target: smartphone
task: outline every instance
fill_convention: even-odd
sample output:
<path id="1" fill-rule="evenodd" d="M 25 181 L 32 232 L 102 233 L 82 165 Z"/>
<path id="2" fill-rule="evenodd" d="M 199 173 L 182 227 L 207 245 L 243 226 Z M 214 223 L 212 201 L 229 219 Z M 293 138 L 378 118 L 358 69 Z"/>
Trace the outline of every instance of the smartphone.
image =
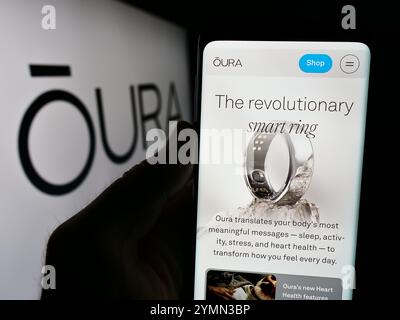
<path id="1" fill-rule="evenodd" d="M 194 298 L 214 301 L 233 300 L 332 300 L 351 299 L 355 283 L 355 259 L 367 100 L 370 57 L 370 50 L 364 43 L 349 42 L 232 41 L 213 40 L 200 42 L 199 50 L 197 88 L 197 116 L 199 131 L 199 163 L 196 181 L 197 215 Z"/>

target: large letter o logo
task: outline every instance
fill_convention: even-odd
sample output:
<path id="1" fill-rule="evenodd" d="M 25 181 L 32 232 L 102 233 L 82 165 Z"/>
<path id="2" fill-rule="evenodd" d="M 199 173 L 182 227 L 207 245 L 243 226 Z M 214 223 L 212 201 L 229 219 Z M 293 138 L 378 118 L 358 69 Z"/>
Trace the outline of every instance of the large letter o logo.
<path id="1" fill-rule="evenodd" d="M 55 195 L 60 195 L 65 194 L 75 189 L 81 184 L 88 174 L 94 158 L 95 150 L 95 134 L 94 127 L 89 114 L 82 102 L 75 96 L 67 91 L 59 90 L 51 90 L 42 94 L 30 105 L 23 118 L 19 133 L 18 143 L 20 160 L 25 173 L 30 181 L 34 185 L 40 190 L 48 194 Z M 47 104 L 59 100 L 68 102 L 79 110 L 85 120 L 89 132 L 90 144 L 89 154 L 84 167 L 77 177 L 65 184 L 54 184 L 50 183 L 41 177 L 35 169 L 30 156 L 28 143 L 30 130 L 33 121 L 38 112 Z"/>

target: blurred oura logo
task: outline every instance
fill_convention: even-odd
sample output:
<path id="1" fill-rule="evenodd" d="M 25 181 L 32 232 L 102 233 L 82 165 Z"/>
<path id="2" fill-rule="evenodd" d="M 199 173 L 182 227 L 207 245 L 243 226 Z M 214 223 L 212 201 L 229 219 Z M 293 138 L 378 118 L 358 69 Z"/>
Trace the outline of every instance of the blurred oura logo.
<path id="1" fill-rule="evenodd" d="M 63 195 L 76 189 L 85 179 L 89 173 L 94 160 L 96 145 L 96 136 L 92 117 L 84 103 L 80 100 L 78 96 L 71 92 L 59 89 L 51 89 L 38 95 L 28 107 L 22 119 L 19 131 L 18 142 L 18 147 L 19 155 L 23 170 L 30 181 L 34 186 L 46 194 L 55 195 Z M 62 184 L 57 184 L 51 183 L 41 176 L 36 170 L 33 164 L 29 148 L 29 140 L 30 130 L 33 122 L 38 113 L 52 102 L 60 101 L 67 102 L 73 109 L 77 109 L 85 121 L 89 137 L 89 152 L 83 168 L 77 176 L 66 183 Z M 101 141 L 105 152 L 109 160 L 116 164 L 121 164 L 129 160 L 136 150 L 138 139 L 138 127 L 141 125 L 143 150 L 147 148 L 145 124 L 151 121 L 158 128 L 162 128 L 160 117 L 160 113 L 162 109 L 162 96 L 159 87 L 152 82 L 129 86 L 129 91 L 131 104 L 133 131 L 133 135 L 129 149 L 124 154 L 118 154 L 113 151 L 108 141 L 102 97 L 102 88 L 94 88 L 94 94 L 96 100 Z M 167 112 L 166 127 L 170 120 L 180 120 L 182 116 L 176 88 L 174 83 L 170 82 L 168 90 L 166 104 Z M 44 76 L 71 76 L 70 66 L 56 66 L 30 65 L 31 77 Z M 152 99 L 152 105 L 146 106 L 144 98 L 144 93 L 154 95 L 156 103 L 154 107 L 154 99 Z M 150 108 L 155 111 L 147 112 Z M 174 106 L 175 112 L 172 111 Z M 138 105 L 138 112 L 136 105 Z"/>
<path id="2" fill-rule="evenodd" d="M 217 57 L 215 57 L 212 62 L 215 67 L 242 67 L 242 64 L 240 59 L 232 59 L 234 58 L 225 59 Z"/>

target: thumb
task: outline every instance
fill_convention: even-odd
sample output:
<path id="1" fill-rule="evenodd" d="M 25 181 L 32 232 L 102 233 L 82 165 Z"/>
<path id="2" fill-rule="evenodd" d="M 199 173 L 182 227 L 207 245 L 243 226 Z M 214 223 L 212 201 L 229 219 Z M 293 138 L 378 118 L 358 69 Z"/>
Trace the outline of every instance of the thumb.
<path id="1" fill-rule="evenodd" d="M 140 164 L 136 165 L 113 183 L 86 209 L 88 218 L 95 220 L 102 224 L 104 223 L 108 228 L 115 227 L 115 232 L 122 233 L 125 229 L 131 236 L 140 237 L 147 233 L 160 216 L 164 204 L 180 190 L 183 188 L 192 175 L 193 169 L 193 164 L 151 164 L 144 160 Z M 183 129 L 189 127 L 189 124 L 180 122 L 178 125 L 178 131 Z"/>

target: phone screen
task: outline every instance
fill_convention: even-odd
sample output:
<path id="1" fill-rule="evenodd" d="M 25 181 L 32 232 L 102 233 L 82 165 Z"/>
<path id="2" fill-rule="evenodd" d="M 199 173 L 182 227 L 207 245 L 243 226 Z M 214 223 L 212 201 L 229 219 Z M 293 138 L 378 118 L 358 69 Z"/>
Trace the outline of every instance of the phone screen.
<path id="1" fill-rule="evenodd" d="M 339 42 L 211 41 L 202 50 L 199 115 L 200 125 L 199 160 L 197 194 L 197 220 L 195 286 L 195 299 L 218 300 L 278 300 L 301 299 L 310 300 L 351 299 L 355 283 L 355 257 L 367 98 L 370 55 L 368 47 L 361 43 Z"/>

